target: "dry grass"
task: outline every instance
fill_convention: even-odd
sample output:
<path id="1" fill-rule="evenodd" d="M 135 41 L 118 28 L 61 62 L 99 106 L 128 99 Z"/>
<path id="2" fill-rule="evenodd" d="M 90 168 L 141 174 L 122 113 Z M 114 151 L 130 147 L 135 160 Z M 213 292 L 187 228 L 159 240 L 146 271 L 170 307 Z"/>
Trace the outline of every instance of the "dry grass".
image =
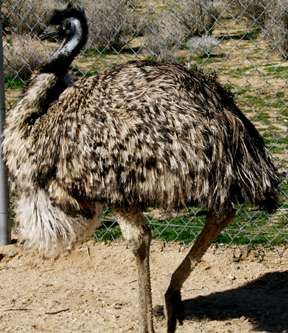
<path id="1" fill-rule="evenodd" d="M 270 43 L 270 47 L 285 59 L 288 58 L 288 0 L 231 0 L 232 8 L 236 9 L 235 16 L 239 17 L 243 17 L 249 22 L 250 26 L 257 28 L 259 32 L 262 32 L 264 36 Z"/>

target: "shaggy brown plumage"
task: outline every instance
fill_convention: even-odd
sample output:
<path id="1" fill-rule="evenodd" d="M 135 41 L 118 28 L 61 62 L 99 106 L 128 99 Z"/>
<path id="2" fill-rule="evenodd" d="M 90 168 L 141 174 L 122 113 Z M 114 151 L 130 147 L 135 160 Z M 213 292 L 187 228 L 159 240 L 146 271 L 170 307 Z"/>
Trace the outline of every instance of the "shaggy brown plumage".
<path id="1" fill-rule="evenodd" d="M 235 105 L 232 98 L 217 82 L 206 77 L 200 72 L 189 72 L 179 65 L 142 62 L 132 62 L 93 78 L 80 80 L 76 87 L 68 89 L 50 109 L 45 120 L 36 127 L 35 144 L 38 140 L 38 131 L 48 132 L 51 123 L 58 124 L 54 129 L 55 137 L 59 138 L 59 148 L 50 152 L 59 158 L 53 165 L 55 169 L 55 179 L 61 188 L 77 199 L 88 201 L 100 200 L 114 206 L 140 205 L 143 209 L 149 206 L 159 206 L 167 208 L 173 208 L 188 204 L 196 204 L 218 213 L 237 202 L 247 201 L 257 204 L 273 199 L 277 182 L 273 165 L 260 137 L 254 127 L 244 116 Z M 47 165 L 44 155 L 41 159 Z M 37 176 L 41 175 L 39 166 Z M 45 172 L 42 176 L 47 179 Z"/>
<path id="2" fill-rule="evenodd" d="M 52 184 L 79 202 L 102 201 L 114 206 L 139 205 L 144 208 L 151 206 L 174 208 L 189 204 L 196 204 L 218 213 L 236 203 L 246 201 L 256 204 L 261 204 L 274 199 L 277 182 L 273 165 L 261 138 L 255 128 L 236 107 L 232 97 L 213 79 L 198 71 L 189 71 L 179 65 L 148 62 L 132 62 L 108 71 L 96 77 L 84 78 L 63 92 L 55 103 L 51 105 L 37 119 L 38 109 L 30 110 L 27 106 L 25 118 L 21 107 L 20 116 L 14 108 L 7 120 L 7 127 L 17 127 L 20 119 L 23 127 L 19 140 L 25 141 L 28 150 L 24 152 L 19 149 L 13 153 L 14 162 L 17 166 L 16 170 L 10 167 L 10 172 L 14 175 L 19 172 L 19 166 L 33 160 L 30 171 L 33 187 L 38 186 L 53 195 L 53 191 L 48 191 Z M 45 79 L 52 89 L 57 79 L 54 75 L 44 74 L 34 78 L 30 84 L 32 90 L 39 80 L 42 90 Z M 54 199 L 59 205 L 67 199 L 59 197 Z M 25 95 L 20 104 L 24 105 Z M 31 125 L 29 120 L 34 119 Z"/>
<path id="3" fill-rule="evenodd" d="M 69 30 L 67 40 L 50 64 L 43 66 L 39 74 L 35 74 L 21 99 L 7 117 L 3 145 L 4 157 L 19 194 L 16 214 L 23 237 L 29 241 L 31 246 L 46 251 L 59 245 L 69 246 L 87 232 L 92 232 L 101 212 L 102 203 L 113 207 L 125 238 L 132 241 L 139 271 L 143 332 L 153 333 L 149 268 L 149 254 L 150 234 L 140 210 L 150 207 L 176 208 L 194 204 L 209 210 L 207 225 L 187 257 L 173 275 L 170 286 L 166 294 L 166 303 L 169 332 L 175 332 L 176 318 L 180 319 L 180 288 L 211 242 L 226 224 L 232 221 L 234 204 L 248 202 L 261 206 L 269 211 L 275 208 L 278 181 L 275 168 L 260 136 L 254 126 L 238 109 L 231 95 L 221 87 L 215 78 L 208 76 L 197 70 L 189 71 L 180 65 L 138 61 L 119 66 L 100 75 L 82 79 L 69 88 L 65 77 L 70 63 L 87 38 L 82 36 L 87 29 L 84 13 L 70 8 L 64 12 L 56 12 L 57 24 L 61 21 Z M 60 58 L 61 68 L 56 67 Z"/>

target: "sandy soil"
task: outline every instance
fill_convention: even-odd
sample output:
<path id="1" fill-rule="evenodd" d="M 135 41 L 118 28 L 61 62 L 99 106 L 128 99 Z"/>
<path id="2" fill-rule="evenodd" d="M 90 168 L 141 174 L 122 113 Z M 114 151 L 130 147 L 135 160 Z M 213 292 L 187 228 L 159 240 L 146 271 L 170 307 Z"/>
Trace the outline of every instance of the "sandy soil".
<path id="1" fill-rule="evenodd" d="M 132 255 L 123 242 L 115 242 L 109 245 L 91 241 L 57 259 L 42 259 L 30 253 L 24 252 L 15 244 L 0 248 L 0 333 L 37 332 L 65 333 L 76 332 L 80 333 L 97 332 L 137 332 L 137 280 L 136 269 Z M 244 332 L 288 332 L 288 249 L 280 248 L 265 251 L 218 247 L 212 247 L 184 286 L 183 293 L 185 309 L 185 321 L 183 326 L 178 328 L 177 332 L 233 333 Z M 187 249 L 176 244 L 169 244 L 163 248 L 163 243 L 154 241 L 151 250 L 153 301 L 155 305 L 162 303 L 162 295 L 169 281 L 170 274 L 184 256 Z M 155 320 L 156 331 L 165 333 L 165 320 L 158 316 Z"/>

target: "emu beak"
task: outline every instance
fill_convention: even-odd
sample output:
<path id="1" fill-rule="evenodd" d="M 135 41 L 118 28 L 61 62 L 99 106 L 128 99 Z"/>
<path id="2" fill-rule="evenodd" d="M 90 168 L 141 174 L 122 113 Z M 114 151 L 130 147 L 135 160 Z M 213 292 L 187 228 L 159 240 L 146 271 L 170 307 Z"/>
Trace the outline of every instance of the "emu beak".
<path id="1" fill-rule="evenodd" d="M 59 40 L 60 36 L 58 31 L 50 27 L 47 27 L 39 36 L 39 38 L 42 40 L 47 40 L 52 41 L 54 42 Z"/>

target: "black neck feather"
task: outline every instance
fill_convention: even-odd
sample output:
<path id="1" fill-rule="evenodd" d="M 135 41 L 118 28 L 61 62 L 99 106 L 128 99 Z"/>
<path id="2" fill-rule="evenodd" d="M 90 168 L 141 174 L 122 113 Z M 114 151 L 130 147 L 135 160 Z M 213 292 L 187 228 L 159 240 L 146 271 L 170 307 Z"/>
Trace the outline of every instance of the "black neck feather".
<path id="1" fill-rule="evenodd" d="M 54 16 L 57 16 L 57 20 L 61 20 L 62 22 L 66 19 L 73 19 L 78 21 L 80 29 L 79 33 L 71 36 L 64 41 L 60 47 L 54 54 L 46 64 L 44 64 L 40 70 L 41 73 L 53 73 L 58 76 L 62 76 L 67 73 L 71 64 L 75 57 L 79 54 L 81 50 L 85 45 L 88 39 L 88 28 L 87 19 L 85 15 L 84 11 L 73 8 L 68 8 L 68 9 L 54 13 Z M 70 44 L 72 47 L 68 48 L 66 47 Z M 52 23 L 55 24 L 54 20 Z"/>

